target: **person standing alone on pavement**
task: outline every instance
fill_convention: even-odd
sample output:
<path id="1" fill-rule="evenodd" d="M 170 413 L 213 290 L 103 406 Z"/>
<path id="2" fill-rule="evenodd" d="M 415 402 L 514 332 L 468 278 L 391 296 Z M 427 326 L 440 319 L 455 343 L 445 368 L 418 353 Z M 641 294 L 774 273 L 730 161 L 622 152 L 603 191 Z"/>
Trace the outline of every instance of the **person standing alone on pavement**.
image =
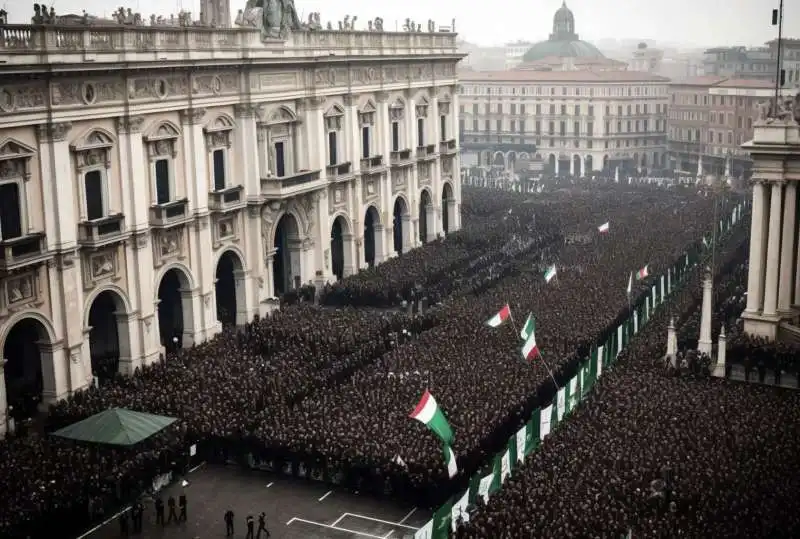
<path id="1" fill-rule="evenodd" d="M 224 518 L 226 526 L 226 537 L 232 537 L 234 534 L 234 512 L 230 509 L 225 512 Z"/>
<path id="2" fill-rule="evenodd" d="M 247 532 L 246 539 L 254 539 L 254 519 L 252 515 L 248 515 L 246 519 Z"/>
<path id="3" fill-rule="evenodd" d="M 269 538 L 271 535 L 266 527 L 265 520 L 265 513 L 263 512 L 259 515 L 258 522 L 258 529 L 256 535 L 256 539 L 261 539 L 262 530 L 265 534 L 265 538 Z"/>

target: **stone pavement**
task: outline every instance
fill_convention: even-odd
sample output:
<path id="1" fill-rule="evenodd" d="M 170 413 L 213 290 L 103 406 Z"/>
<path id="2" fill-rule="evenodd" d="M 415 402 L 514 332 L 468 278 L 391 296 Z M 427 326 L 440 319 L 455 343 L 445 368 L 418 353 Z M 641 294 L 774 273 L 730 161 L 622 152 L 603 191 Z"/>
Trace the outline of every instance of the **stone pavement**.
<path id="1" fill-rule="evenodd" d="M 430 511 L 395 505 L 388 501 L 335 489 L 327 485 L 255 471 L 247 471 L 231 466 L 204 466 L 187 476 L 190 485 L 182 489 L 179 481 L 162 492 L 165 503 L 170 493 L 177 498 L 184 489 L 188 500 L 188 523 L 179 525 L 171 524 L 163 528 L 155 525 L 155 514 L 152 502 L 146 504 L 143 533 L 137 537 L 144 539 L 205 539 L 225 537 L 224 513 L 228 508 L 235 512 L 235 539 L 242 539 L 246 536 L 245 517 L 251 513 L 257 522 L 258 513 L 265 512 L 272 539 L 400 539 L 410 536 L 431 517 Z M 116 539 L 120 537 L 119 522 L 115 518 L 79 539 Z"/>

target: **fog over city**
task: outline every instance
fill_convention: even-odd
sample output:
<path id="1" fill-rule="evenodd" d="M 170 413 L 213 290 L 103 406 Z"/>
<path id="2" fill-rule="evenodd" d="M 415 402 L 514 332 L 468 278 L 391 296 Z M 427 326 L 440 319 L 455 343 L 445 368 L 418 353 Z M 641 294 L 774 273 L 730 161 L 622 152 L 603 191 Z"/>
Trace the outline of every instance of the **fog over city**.
<path id="1" fill-rule="evenodd" d="M 588 0 L 571 0 L 566 3 L 578 20 L 577 31 L 584 40 L 595 41 L 607 39 L 628 40 L 655 40 L 659 45 L 670 44 L 692 47 L 731 45 L 760 45 L 774 37 L 776 32 L 770 24 L 770 10 L 777 7 L 777 2 L 763 2 L 759 0 L 676 0 L 668 2 L 645 2 L 641 0 L 611 0 L 607 2 Z M 469 5 L 450 1 L 432 2 L 417 0 L 386 4 L 376 8 L 374 3 L 363 0 L 344 0 L 332 3 L 321 0 L 298 0 L 295 4 L 302 20 L 311 12 L 320 12 L 322 22 L 342 20 L 346 15 L 357 15 L 365 30 L 368 19 L 380 16 L 386 21 L 386 29 L 400 28 L 407 17 L 425 25 L 429 18 L 442 25 L 450 25 L 453 18 L 462 38 L 481 45 L 499 45 L 516 40 L 538 41 L 547 37 L 551 29 L 552 14 L 561 4 L 563 0 L 548 0 L 533 2 L 518 0 L 503 0 Z M 199 0 L 141 0 L 124 4 L 147 18 L 151 13 L 165 15 L 176 13 L 182 9 L 199 13 Z M 110 16 L 118 6 L 114 3 L 101 0 L 58 0 L 52 4 L 58 14 L 79 13 L 84 10 L 91 14 Z M 784 36 L 800 36 L 800 5 L 788 1 L 784 9 Z M 27 22 L 33 9 L 25 9 L 25 2 L 6 2 L 5 9 L 10 12 L 10 21 L 16 23 Z M 246 6 L 244 0 L 230 4 L 232 14 Z"/>

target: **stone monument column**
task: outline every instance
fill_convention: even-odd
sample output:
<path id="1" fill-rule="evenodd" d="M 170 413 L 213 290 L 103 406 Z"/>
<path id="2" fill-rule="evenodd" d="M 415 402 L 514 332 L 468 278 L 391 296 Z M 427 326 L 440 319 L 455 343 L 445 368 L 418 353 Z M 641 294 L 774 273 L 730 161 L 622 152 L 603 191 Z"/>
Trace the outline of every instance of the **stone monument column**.
<path id="1" fill-rule="evenodd" d="M 767 252 L 767 262 L 765 280 L 764 305 L 763 313 L 764 317 L 775 317 L 777 313 L 778 277 L 780 259 L 781 229 L 782 214 L 781 210 L 783 182 L 772 182 Z"/>
<path id="2" fill-rule="evenodd" d="M 790 181 L 786 183 L 785 194 L 781 245 L 778 302 L 778 311 L 783 316 L 789 316 L 791 312 L 793 290 L 794 284 L 793 280 L 794 272 L 794 250 L 796 226 L 796 209 L 797 183 Z"/>
<path id="3" fill-rule="evenodd" d="M 750 240 L 750 254 L 748 274 L 748 288 L 747 303 L 745 313 L 755 314 L 761 311 L 763 305 L 764 283 L 764 259 L 766 250 L 763 240 L 766 211 L 765 204 L 765 197 L 766 185 L 761 181 L 756 181 L 753 186 L 753 204 L 751 233 Z"/>
<path id="4" fill-rule="evenodd" d="M 724 378 L 726 373 L 726 339 L 725 328 L 722 326 L 718 341 L 718 347 L 717 360 L 713 372 L 713 376 Z"/>
<path id="5" fill-rule="evenodd" d="M 700 334 L 698 344 L 698 351 L 710 356 L 712 352 L 711 327 L 712 325 L 712 291 L 713 285 L 711 273 L 707 273 L 703 282 L 703 293 L 701 317 Z"/>

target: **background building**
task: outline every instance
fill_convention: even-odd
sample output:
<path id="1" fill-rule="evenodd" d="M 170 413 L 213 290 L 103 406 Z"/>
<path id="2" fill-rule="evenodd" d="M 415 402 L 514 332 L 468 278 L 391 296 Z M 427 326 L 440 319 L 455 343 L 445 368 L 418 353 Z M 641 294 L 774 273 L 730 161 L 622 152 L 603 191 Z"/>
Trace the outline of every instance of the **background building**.
<path id="1" fill-rule="evenodd" d="M 2 69 L 4 84 L 0 90 L 0 341 L 5 359 L 5 377 L 0 376 L 0 416 L 17 398 L 42 398 L 47 404 L 91 383 L 93 376 L 118 369 L 126 373 L 157 358 L 165 347 L 196 344 L 219 332 L 222 324 L 242 324 L 271 310 L 274 296 L 307 283 L 321 285 L 459 228 L 459 205 L 456 67 L 459 57 L 454 33 L 395 33 L 387 50 L 385 34 L 295 30 L 284 40 L 262 42 L 259 28 L 218 29 L 203 27 L 98 25 L 89 32 L 54 25 L 3 27 L 4 34 L 16 36 Z M 319 49 L 336 51 L 336 59 L 319 61 Z M 365 55 L 351 56 L 356 38 Z"/>
<path id="2" fill-rule="evenodd" d="M 782 38 L 781 61 L 782 68 L 785 72 L 785 88 L 792 88 L 800 85 L 800 39 Z M 771 59 L 777 63 L 777 50 L 778 40 L 776 39 L 766 43 L 769 49 Z"/>
<path id="3" fill-rule="evenodd" d="M 534 44 L 534 43 L 527 41 L 516 41 L 518 42 L 510 43 L 505 45 L 505 62 L 504 69 L 513 69 L 521 63 L 523 57 Z"/>
<path id="4" fill-rule="evenodd" d="M 656 48 L 648 48 L 647 44 L 643 42 L 638 45 L 636 50 L 632 54 L 629 64 L 629 69 L 635 71 L 660 74 L 664 57 L 664 51 Z"/>
<path id="5" fill-rule="evenodd" d="M 751 160 L 741 145 L 753 137 L 753 123 L 759 115 L 759 104 L 766 101 L 774 95 L 774 86 L 769 80 L 739 79 L 711 76 L 703 76 L 670 83 L 669 149 L 672 166 L 688 175 L 701 177 L 710 174 L 722 177 L 728 175 L 739 178 L 750 176 Z"/>
<path id="6" fill-rule="evenodd" d="M 703 75 L 725 77 L 741 79 L 754 79 L 765 80 L 774 82 L 776 73 L 776 61 L 768 47 L 750 48 L 740 47 L 721 47 L 708 49 L 704 52 Z"/>
<path id="7" fill-rule="evenodd" d="M 518 159 L 544 159 L 546 173 L 582 176 L 603 170 L 611 173 L 617 165 L 624 170 L 655 169 L 666 167 L 667 79 L 656 75 L 626 71 L 553 71 L 516 70 L 501 72 L 464 73 L 461 83 L 461 107 L 459 116 L 463 165 L 493 165 L 513 168 Z"/>

